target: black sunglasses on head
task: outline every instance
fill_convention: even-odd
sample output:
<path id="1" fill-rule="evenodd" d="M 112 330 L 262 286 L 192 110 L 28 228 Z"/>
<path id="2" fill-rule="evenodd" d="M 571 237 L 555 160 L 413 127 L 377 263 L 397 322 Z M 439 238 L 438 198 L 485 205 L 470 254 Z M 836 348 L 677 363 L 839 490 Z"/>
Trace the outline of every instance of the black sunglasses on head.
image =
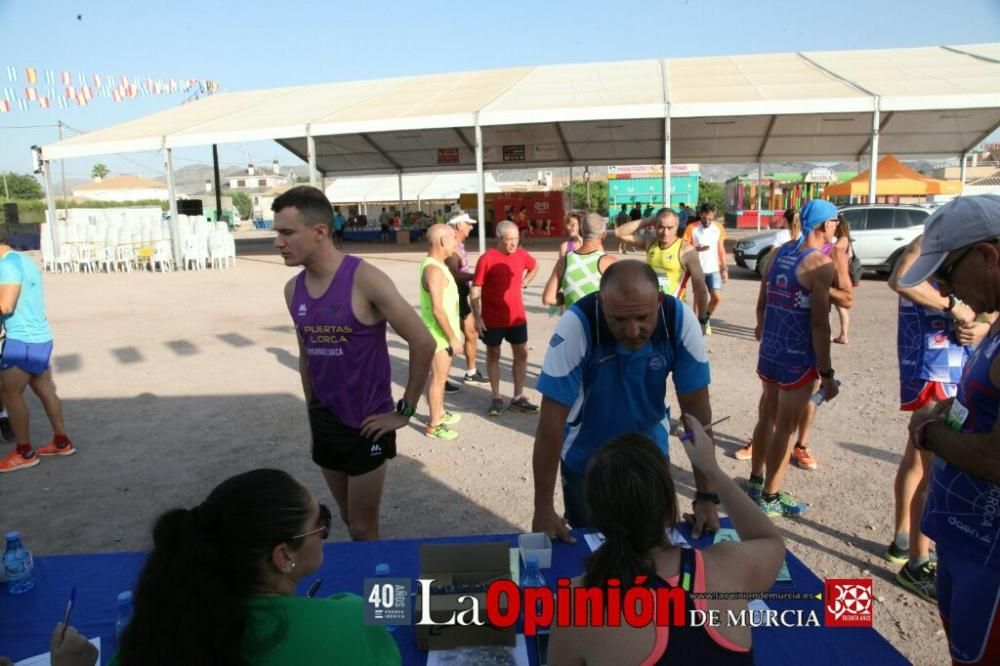
<path id="1" fill-rule="evenodd" d="M 321 533 L 321 538 L 324 540 L 328 538 L 330 529 L 332 524 L 332 515 L 328 507 L 323 504 L 319 504 L 319 509 L 320 513 L 319 520 L 321 526 L 317 528 L 292 537 L 290 540 L 300 539 L 317 533 Z"/>

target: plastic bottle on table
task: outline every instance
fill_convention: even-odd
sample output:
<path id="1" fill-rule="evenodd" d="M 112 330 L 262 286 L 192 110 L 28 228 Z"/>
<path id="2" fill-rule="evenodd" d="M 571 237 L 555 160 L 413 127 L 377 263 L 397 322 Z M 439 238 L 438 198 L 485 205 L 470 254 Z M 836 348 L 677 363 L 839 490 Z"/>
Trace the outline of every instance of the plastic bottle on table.
<path id="1" fill-rule="evenodd" d="M 815 406 L 819 406 L 825 399 L 825 390 L 821 387 L 816 393 L 811 396 L 810 400 Z M 835 383 L 838 388 L 842 385 L 840 380 L 835 380 Z"/>
<path id="2" fill-rule="evenodd" d="M 19 594 L 27 592 L 35 586 L 34 569 L 32 554 L 23 544 L 18 531 L 11 531 L 6 534 L 6 546 L 3 558 L 3 567 L 9 592 L 13 594 Z"/>
<path id="3" fill-rule="evenodd" d="M 540 572 L 540 570 L 537 556 L 533 555 L 527 555 L 525 559 L 525 568 L 520 581 L 521 588 L 534 587 L 544 587 L 546 584 L 544 578 Z"/>
<path id="4" fill-rule="evenodd" d="M 390 567 L 387 563 L 378 563 L 375 568 L 375 576 L 378 578 L 388 578 L 391 574 Z M 392 624 L 386 626 L 386 627 L 390 633 L 394 633 L 397 629 L 397 625 Z"/>
<path id="5" fill-rule="evenodd" d="M 127 590 L 120 593 L 117 597 L 117 615 L 115 623 L 115 629 L 116 637 L 120 645 L 121 635 L 132 619 L 133 615 L 133 596 L 131 591 Z"/>

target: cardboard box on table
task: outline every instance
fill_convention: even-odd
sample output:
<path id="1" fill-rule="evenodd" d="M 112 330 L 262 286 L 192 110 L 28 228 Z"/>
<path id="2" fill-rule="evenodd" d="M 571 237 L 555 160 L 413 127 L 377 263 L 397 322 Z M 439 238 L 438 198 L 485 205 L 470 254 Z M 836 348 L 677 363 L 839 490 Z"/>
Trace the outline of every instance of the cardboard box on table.
<path id="1" fill-rule="evenodd" d="M 481 618 L 487 624 L 463 626 L 457 624 L 440 626 L 416 625 L 418 650 L 448 649 L 464 646 L 491 645 L 515 646 L 516 642 L 515 626 L 503 629 L 490 625 L 486 617 L 486 586 L 495 580 L 510 579 L 510 546 L 505 542 L 464 544 L 423 544 L 420 548 L 420 579 L 434 579 L 430 601 L 430 615 L 435 622 L 446 622 L 458 613 L 471 607 L 472 601 L 459 602 L 460 597 L 469 596 L 477 598 Z M 439 588 L 465 585 L 484 585 L 483 592 L 458 591 L 454 593 L 436 592 Z M 418 591 L 415 610 L 416 621 L 419 622 L 424 602 Z"/>

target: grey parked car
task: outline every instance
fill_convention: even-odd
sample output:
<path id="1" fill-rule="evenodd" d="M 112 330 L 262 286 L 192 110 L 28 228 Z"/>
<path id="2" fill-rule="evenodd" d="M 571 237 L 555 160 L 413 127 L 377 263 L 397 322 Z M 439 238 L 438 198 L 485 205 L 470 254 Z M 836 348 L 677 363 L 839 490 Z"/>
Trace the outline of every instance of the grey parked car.
<path id="1" fill-rule="evenodd" d="M 840 211 L 850 225 L 853 247 L 865 270 L 886 273 L 890 272 L 905 248 L 915 237 L 922 233 L 924 222 L 933 210 L 930 206 L 908 205 L 877 205 L 855 205 L 842 207 Z M 759 265 L 762 259 L 774 248 L 788 241 L 790 237 L 787 229 L 775 229 L 749 236 L 737 242 L 734 253 L 737 265 L 760 274 Z"/>

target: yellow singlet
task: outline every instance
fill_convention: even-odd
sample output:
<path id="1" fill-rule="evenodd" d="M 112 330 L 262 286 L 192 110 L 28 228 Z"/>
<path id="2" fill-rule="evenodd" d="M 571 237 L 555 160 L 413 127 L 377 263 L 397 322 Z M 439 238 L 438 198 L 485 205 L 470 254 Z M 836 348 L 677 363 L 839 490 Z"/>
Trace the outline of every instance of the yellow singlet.
<path id="1" fill-rule="evenodd" d="M 683 239 L 678 238 L 665 249 L 661 249 L 658 242 L 654 242 L 647 250 L 647 263 L 657 274 L 663 293 L 683 299 L 687 274 L 680 260 L 680 253 Z"/>

